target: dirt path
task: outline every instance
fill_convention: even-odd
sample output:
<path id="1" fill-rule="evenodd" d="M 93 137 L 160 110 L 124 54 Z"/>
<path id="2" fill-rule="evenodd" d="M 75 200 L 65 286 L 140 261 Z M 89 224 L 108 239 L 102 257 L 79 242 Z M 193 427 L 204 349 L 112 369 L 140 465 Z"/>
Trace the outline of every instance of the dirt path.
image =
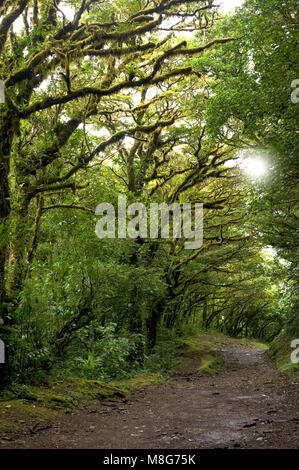
<path id="1" fill-rule="evenodd" d="M 124 400 L 100 402 L 91 409 L 65 416 L 56 426 L 22 438 L 13 443 L 8 443 L 5 447 L 16 448 L 170 448 L 299 448 L 298 424 L 299 420 L 298 401 L 298 383 L 275 369 L 262 350 L 241 346 L 240 342 L 233 340 L 226 341 L 217 344 L 225 362 L 224 369 L 220 373 L 199 375 L 196 371 L 198 364 L 198 358 L 190 360 L 184 371 L 176 374 L 166 384 L 147 387 Z"/>

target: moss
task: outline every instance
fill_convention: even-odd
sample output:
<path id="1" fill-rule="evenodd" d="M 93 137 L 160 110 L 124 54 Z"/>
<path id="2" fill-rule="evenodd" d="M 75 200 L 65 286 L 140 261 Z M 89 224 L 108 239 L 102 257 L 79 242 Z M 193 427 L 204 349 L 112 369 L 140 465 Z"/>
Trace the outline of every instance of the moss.
<path id="1" fill-rule="evenodd" d="M 263 349 L 269 349 L 269 345 L 268 344 L 256 339 L 247 338 L 245 339 L 240 340 L 241 344 L 247 345 L 254 348 Z"/>
<path id="2" fill-rule="evenodd" d="M 89 401 L 94 399 L 124 396 L 126 392 L 118 386 L 112 383 L 108 383 L 100 381 L 72 377 L 61 380 L 50 379 L 47 387 L 31 387 L 26 392 L 22 398 L 30 401 L 34 400 L 38 403 L 52 408 L 69 410 L 79 408 Z"/>
<path id="3" fill-rule="evenodd" d="M 25 427 L 29 427 L 40 421 L 55 422 L 59 413 L 53 409 L 50 409 L 44 406 L 33 404 L 21 399 L 16 399 L 14 400 L 9 400 L 0 402 L 0 430 L 14 433 Z"/>
<path id="4" fill-rule="evenodd" d="M 183 358 L 200 358 L 200 365 L 197 369 L 197 372 L 204 373 L 215 373 L 221 370 L 223 366 L 223 362 L 222 358 L 220 354 L 217 350 L 216 345 L 223 339 L 223 335 L 219 334 L 211 334 L 201 333 L 193 336 L 181 338 L 180 341 L 183 347 L 182 354 Z"/>
<path id="5" fill-rule="evenodd" d="M 213 341 L 212 341 L 210 336 L 203 334 L 198 334 L 193 336 L 180 338 L 179 341 L 182 347 L 182 357 L 194 357 L 205 353 L 211 351 L 215 351 L 215 346 Z"/>
<path id="6" fill-rule="evenodd" d="M 114 383 L 127 395 L 138 389 L 142 388 L 146 386 L 164 383 L 167 379 L 168 376 L 164 373 L 160 372 L 148 374 L 142 374 L 132 378 Z"/>
<path id="7" fill-rule="evenodd" d="M 211 373 L 215 373 L 223 369 L 223 361 L 218 357 L 208 356 L 203 358 L 200 366 L 197 370 L 198 372 Z"/>
<path id="8" fill-rule="evenodd" d="M 57 409 L 71 410 L 76 408 L 78 407 L 78 403 L 74 401 L 71 397 L 57 396 L 54 395 L 50 397 L 49 404 L 51 404 L 52 403 L 54 408 Z"/>
<path id="9" fill-rule="evenodd" d="M 258 341 L 252 341 L 251 343 L 250 341 L 250 346 L 252 346 L 252 347 L 266 350 L 269 349 L 269 345 L 266 344 Z"/>

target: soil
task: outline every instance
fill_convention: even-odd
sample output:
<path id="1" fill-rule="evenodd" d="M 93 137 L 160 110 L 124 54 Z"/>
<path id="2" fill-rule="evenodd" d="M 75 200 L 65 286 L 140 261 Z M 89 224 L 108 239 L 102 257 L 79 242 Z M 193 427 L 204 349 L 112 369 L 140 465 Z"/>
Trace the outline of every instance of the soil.
<path id="1" fill-rule="evenodd" d="M 147 387 L 135 393 L 128 398 L 111 401 L 100 401 L 88 409 L 63 416 L 60 421 L 53 426 L 42 425 L 15 441 L 2 443 L 0 448 L 56 448 L 153 449 L 238 448 L 299 448 L 298 426 L 299 420 L 298 397 L 298 383 L 296 379 L 276 370 L 263 349 L 253 348 L 249 344 L 243 345 L 237 340 L 225 338 L 217 342 L 216 346 L 224 360 L 223 370 L 212 374 L 197 373 L 200 357 L 189 358 L 184 364 L 166 383 Z"/>

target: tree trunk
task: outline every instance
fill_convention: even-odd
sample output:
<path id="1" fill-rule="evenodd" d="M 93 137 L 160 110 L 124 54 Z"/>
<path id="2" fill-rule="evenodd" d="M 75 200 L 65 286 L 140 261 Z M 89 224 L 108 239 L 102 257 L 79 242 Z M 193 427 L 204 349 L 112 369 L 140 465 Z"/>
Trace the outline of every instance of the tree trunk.
<path id="1" fill-rule="evenodd" d="M 162 315 L 164 308 L 165 303 L 165 299 L 161 299 L 155 307 L 148 318 L 146 323 L 147 329 L 147 339 L 148 349 L 151 350 L 153 349 L 156 343 L 157 337 L 157 329 L 158 323 Z"/>
<path id="2" fill-rule="evenodd" d="M 9 265 L 6 288 L 10 298 L 17 299 L 22 288 L 26 271 L 26 249 L 28 249 L 29 239 L 28 241 L 29 229 L 28 209 L 29 203 L 23 191 L 16 195 L 17 203 L 15 208 L 11 213 L 11 236 L 9 250 Z"/>

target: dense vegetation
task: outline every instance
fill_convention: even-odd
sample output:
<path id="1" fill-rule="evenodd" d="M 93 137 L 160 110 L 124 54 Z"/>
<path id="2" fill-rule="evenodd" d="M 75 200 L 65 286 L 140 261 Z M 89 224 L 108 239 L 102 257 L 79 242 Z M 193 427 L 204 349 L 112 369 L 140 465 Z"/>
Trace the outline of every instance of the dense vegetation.
<path id="1" fill-rule="evenodd" d="M 277 344 L 290 354 L 289 342 L 299 336 L 297 271 L 298 253 L 297 157 L 299 136 L 296 127 L 298 104 L 291 101 L 292 81 L 299 78 L 295 47 L 298 34 L 296 19 L 298 5 L 295 0 L 249 0 L 233 15 L 222 16 L 210 0 L 119 0 L 115 1 L 69 0 L 62 3 L 57 0 L 0 0 L 0 77 L 5 85 L 5 103 L 0 104 L 0 250 L 0 337 L 6 344 L 6 362 L 1 369 L 2 387 L 14 383 L 39 381 L 49 374 L 75 375 L 106 380 L 129 376 L 139 371 L 153 371 L 169 367 L 175 355 L 175 339 L 198 330 L 213 329 L 234 336 L 259 338 Z M 186 250 L 183 238 L 99 239 L 95 233 L 95 208 L 99 203 L 108 202 L 116 205 L 119 194 L 125 195 L 130 203 L 204 203 L 204 241 L 200 249 Z M 261 154 L 268 162 L 268 175 L 252 182 L 239 164 L 249 155 Z"/>

